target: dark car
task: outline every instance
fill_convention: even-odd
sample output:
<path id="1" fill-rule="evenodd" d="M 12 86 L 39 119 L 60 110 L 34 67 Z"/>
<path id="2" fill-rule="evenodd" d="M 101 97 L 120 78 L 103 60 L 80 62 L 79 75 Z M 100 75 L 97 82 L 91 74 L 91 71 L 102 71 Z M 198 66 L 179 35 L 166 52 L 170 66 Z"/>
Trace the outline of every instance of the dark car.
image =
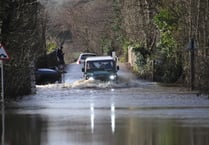
<path id="1" fill-rule="evenodd" d="M 36 84 L 39 85 L 43 84 L 47 84 L 54 83 L 58 81 L 58 82 L 61 81 L 61 73 L 56 70 L 47 68 L 40 68 L 36 70 L 35 73 Z"/>

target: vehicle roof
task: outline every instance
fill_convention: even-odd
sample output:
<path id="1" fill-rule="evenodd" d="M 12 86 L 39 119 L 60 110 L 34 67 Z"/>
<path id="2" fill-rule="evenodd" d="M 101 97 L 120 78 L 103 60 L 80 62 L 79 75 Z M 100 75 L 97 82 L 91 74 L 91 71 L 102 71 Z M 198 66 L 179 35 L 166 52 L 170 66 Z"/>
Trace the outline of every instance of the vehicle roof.
<path id="1" fill-rule="evenodd" d="M 110 56 L 95 56 L 93 57 L 89 57 L 84 61 L 92 61 L 105 60 L 115 60 Z"/>

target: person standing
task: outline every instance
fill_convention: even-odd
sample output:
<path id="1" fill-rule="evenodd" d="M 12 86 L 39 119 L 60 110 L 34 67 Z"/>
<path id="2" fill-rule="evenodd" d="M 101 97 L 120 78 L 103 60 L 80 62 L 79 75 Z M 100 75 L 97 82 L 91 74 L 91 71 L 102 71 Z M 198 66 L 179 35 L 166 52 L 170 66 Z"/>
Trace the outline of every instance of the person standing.
<path id="1" fill-rule="evenodd" d="M 58 48 L 56 52 L 57 59 L 58 63 L 59 69 L 63 70 L 64 68 L 64 63 L 65 65 L 64 59 L 63 46 L 62 46 Z"/>

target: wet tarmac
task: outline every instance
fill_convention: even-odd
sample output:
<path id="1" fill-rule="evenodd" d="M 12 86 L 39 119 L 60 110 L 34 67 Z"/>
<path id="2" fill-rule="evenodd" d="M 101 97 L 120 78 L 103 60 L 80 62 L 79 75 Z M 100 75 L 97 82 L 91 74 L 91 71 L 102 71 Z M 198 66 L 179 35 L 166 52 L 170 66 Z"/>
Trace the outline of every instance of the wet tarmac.
<path id="1" fill-rule="evenodd" d="M 202 95 L 198 95 L 194 92 L 191 92 L 186 88 L 175 86 L 168 86 L 152 82 L 144 81 L 138 79 L 122 64 L 119 71 L 119 82 L 113 83 L 94 81 L 95 82 L 83 80 L 81 69 L 82 65 L 73 64 L 69 64 L 66 69 L 67 73 L 63 74 L 63 82 L 61 83 L 37 86 L 37 94 L 24 97 L 3 106 L 1 112 L 1 144 L 4 145 L 209 145 L 209 100 L 207 96 Z"/>

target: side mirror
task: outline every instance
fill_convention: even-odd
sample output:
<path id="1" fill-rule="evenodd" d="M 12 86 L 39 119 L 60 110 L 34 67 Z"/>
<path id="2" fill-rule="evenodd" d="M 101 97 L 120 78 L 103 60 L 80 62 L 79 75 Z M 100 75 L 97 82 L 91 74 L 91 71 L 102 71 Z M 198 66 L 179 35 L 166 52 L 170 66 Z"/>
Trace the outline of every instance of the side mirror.
<path id="1" fill-rule="evenodd" d="M 84 68 L 82 68 L 82 72 L 84 72 Z"/>

